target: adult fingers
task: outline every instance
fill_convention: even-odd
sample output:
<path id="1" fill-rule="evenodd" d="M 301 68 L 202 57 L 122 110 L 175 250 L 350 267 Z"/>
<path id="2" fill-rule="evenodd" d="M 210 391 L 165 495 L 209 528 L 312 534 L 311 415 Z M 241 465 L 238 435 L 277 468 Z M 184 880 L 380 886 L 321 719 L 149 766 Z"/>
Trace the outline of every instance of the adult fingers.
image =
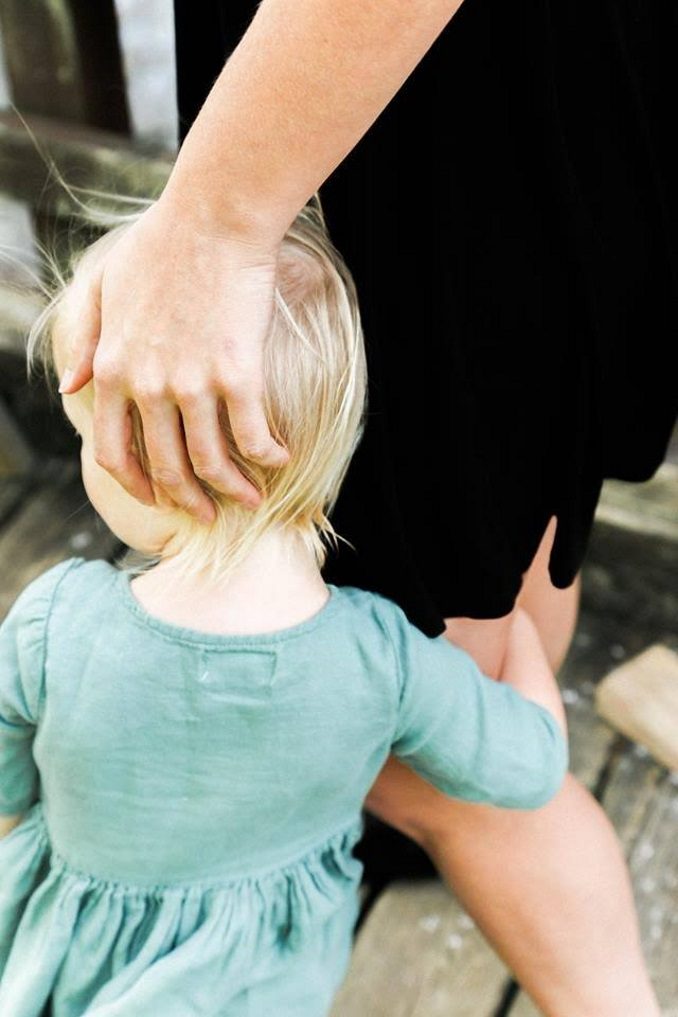
<path id="1" fill-rule="evenodd" d="M 251 385 L 230 386 L 223 396 L 228 409 L 229 419 L 234 439 L 240 453 L 245 457 L 265 466 L 280 467 L 289 461 L 289 452 L 275 440 L 271 434 L 264 410 L 263 397 L 256 387 Z"/>
<path id="2" fill-rule="evenodd" d="M 151 505 L 155 504 L 153 489 L 138 460 L 131 451 L 132 435 L 132 424 L 127 399 L 121 389 L 96 377 L 95 382 L 95 393 L 93 419 L 93 453 L 96 462 L 113 476 L 129 494 L 144 503 Z"/>
<path id="3" fill-rule="evenodd" d="M 237 468 L 230 458 L 228 447 L 219 419 L 217 399 L 198 395 L 183 397 L 180 402 L 186 444 L 194 472 L 217 490 L 252 508 L 256 508 L 262 499 L 257 489 Z"/>
<path id="4" fill-rule="evenodd" d="M 100 301 L 101 271 L 99 271 L 75 297 L 75 312 L 68 320 L 73 322 L 72 331 L 73 339 L 67 356 L 65 369 L 58 390 L 62 394 L 74 394 L 93 378 L 93 361 L 100 337 L 101 327 L 101 305 Z"/>
<path id="5" fill-rule="evenodd" d="M 212 501 L 199 484 L 188 459 L 183 437 L 179 407 L 166 399 L 151 398 L 147 401 L 137 399 L 137 405 L 142 422 L 144 438 L 153 488 L 158 495 L 164 495 L 177 505 L 203 522 L 210 523 L 215 520 L 215 511 Z"/>

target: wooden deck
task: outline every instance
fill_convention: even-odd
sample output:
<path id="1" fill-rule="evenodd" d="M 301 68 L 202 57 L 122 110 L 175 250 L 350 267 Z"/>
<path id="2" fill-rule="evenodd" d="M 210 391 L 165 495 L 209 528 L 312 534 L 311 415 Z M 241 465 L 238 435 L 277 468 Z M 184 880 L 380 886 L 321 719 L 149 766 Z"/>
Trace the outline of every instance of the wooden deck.
<path id="1" fill-rule="evenodd" d="M 570 722 L 572 768 L 601 800 L 624 845 L 633 876 L 645 951 L 666 1017 L 678 1017 L 678 777 L 654 761 L 648 752 L 614 731 L 597 716 L 593 702 L 597 684 L 611 670 L 656 642 L 678 653 L 678 466 L 666 465 L 654 481 L 639 487 L 608 482 L 584 575 L 584 594 L 580 624 L 560 680 Z M 374 900 L 357 936 L 352 967 L 331 1017 L 527 1017 L 537 1012 L 448 890 L 437 880 L 391 884 Z M 30 579 L 58 560 L 74 554 L 111 559 L 123 549 L 90 507 L 80 483 L 76 455 L 43 456 L 28 475 L 0 481 L 0 564 L 5 580 L 0 589 L 0 617 Z"/>

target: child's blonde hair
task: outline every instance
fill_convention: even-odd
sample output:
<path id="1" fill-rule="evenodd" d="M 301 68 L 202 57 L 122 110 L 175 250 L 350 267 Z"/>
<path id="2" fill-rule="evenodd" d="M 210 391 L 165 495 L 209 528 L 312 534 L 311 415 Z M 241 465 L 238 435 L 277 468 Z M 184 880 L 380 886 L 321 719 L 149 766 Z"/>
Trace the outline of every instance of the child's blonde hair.
<path id="1" fill-rule="evenodd" d="M 289 449 L 290 460 L 280 468 L 263 467 L 243 457 L 234 443 L 225 406 L 221 403 L 220 419 L 234 464 L 262 491 L 263 499 L 258 509 L 246 508 L 197 478 L 214 503 L 217 518 L 211 525 L 198 522 L 185 511 L 181 516 L 181 548 L 174 561 L 184 576 L 205 572 L 213 580 L 225 579 L 271 527 L 295 528 L 322 566 L 326 555 L 326 541 L 335 544 L 339 538 L 328 518 L 362 431 L 366 397 L 366 368 L 363 336 L 355 284 L 347 267 L 329 237 L 317 192 L 288 228 L 279 249 L 272 321 L 264 345 L 264 405 L 271 432 Z M 48 302 L 30 330 L 27 342 L 28 375 L 39 360 L 48 379 L 56 376 L 53 342 L 56 327 L 67 329 L 66 299 L 76 286 L 86 285 L 88 276 L 120 234 L 129 228 L 152 202 L 123 197 L 132 212 L 101 213 L 80 202 L 86 220 L 106 223 L 107 231 L 92 244 L 70 255 L 66 272 L 60 270 L 55 259 L 49 258 L 55 279 Z M 148 466 L 139 411 L 132 402 L 133 448 L 146 474 Z M 162 556 L 128 555 L 120 567 L 136 572 L 149 570 Z M 94 393 L 92 380 L 74 396 L 92 413 Z"/>

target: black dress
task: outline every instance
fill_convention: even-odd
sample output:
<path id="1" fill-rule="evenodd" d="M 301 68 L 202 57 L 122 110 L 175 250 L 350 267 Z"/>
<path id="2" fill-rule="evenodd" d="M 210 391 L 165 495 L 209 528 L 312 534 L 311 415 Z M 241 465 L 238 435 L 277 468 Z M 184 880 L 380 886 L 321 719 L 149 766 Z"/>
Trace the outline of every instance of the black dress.
<path id="1" fill-rule="evenodd" d="M 467 0 L 379 118 L 319 190 L 330 233 L 356 279 L 368 349 L 371 400 L 367 428 L 333 515 L 334 526 L 356 546 L 331 556 L 324 578 L 377 590 L 397 601 L 424 633 L 440 634 L 445 616 L 498 617 L 509 612 L 550 516 L 559 517 L 549 573 L 555 586 L 568 587 L 581 567 L 603 478 L 649 480 L 664 458 L 678 408 L 678 169 L 673 140 L 678 78 L 678 8 L 673 0 Z M 175 0 L 180 141 L 185 135 L 225 61 L 255 14 L 256 0 Z"/>

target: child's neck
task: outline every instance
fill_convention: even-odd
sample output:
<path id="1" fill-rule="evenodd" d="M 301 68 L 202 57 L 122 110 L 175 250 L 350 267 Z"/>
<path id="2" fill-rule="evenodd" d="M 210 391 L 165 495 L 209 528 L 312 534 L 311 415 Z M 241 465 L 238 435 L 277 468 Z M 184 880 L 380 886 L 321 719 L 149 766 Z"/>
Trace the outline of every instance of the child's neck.
<path id="1" fill-rule="evenodd" d="M 186 578 L 179 576 L 172 557 L 165 558 L 149 572 L 138 576 L 130 582 L 134 595 L 148 612 L 171 623 L 211 633 L 253 634 L 291 627 L 309 618 L 321 609 L 329 597 L 328 589 L 322 578 L 313 554 L 295 533 L 275 531 L 267 534 L 258 541 L 250 555 L 236 568 L 226 584 L 219 586 L 202 575 Z"/>

